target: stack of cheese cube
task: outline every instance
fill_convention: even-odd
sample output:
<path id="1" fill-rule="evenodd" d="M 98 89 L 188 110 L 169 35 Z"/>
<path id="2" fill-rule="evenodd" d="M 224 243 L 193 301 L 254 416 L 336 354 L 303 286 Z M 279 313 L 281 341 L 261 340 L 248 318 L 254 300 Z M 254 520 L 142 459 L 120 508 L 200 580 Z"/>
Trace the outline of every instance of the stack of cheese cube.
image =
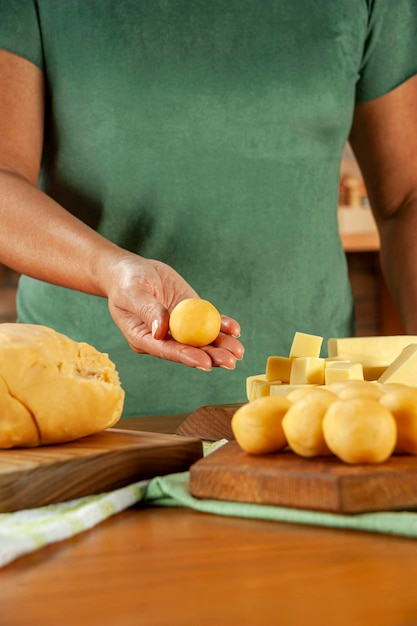
<path id="1" fill-rule="evenodd" d="M 340 381 L 355 380 L 375 381 L 381 383 L 400 383 L 417 387 L 417 337 L 408 335 L 335 338 L 328 339 L 328 357 L 321 357 L 323 338 L 319 336 L 296 331 L 288 356 L 271 356 L 267 359 L 265 372 L 247 377 L 246 392 L 249 401 L 271 395 L 287 396 L 293 389 L 309 385 L 326 386 Z"/>

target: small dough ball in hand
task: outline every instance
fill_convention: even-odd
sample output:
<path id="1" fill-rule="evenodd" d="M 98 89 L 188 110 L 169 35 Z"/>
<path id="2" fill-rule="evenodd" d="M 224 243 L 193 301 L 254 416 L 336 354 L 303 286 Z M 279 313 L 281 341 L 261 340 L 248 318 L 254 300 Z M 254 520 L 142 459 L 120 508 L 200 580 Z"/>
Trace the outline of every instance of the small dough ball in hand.
<path id="1" fill-rule="evenodd" d="M 325 414 L 330 405 L 338 399 L 335 393 L 322 389 L 317 388 L 311 390 L 289 408 L 283 420 L 283 429 L 288 443 L 290 447 L 295 453 L 305 457 L 312 457 L 332 454 L 324 440 L 322 422 Z"/>
<path id="2" fill-rule="evenodd" d="M 231 423 L 232 431 L 237 442 L 243 450 L 251 454 L 266 454 L 276 452 L 286 447 L 287 443 L 285 435 L 282 427 L 282 421 L 285 414 L 291 404 L 286 398 L 279 396 L 267 396 L 242 405 L 235 413 L 232 418 Z"/>
<path id="3" fill-rule="evenodd" d="M 338 400 L 330 405 L 323 419 L 323 432 L 325 440 L 330 450 L 343 461 L 350 464 L 363 463 L 379 463 L 388 459 L 394 450 L 397 437 L 397 429 L 394 417 L 389 410 L 374 399 L 368 398 L 354 398 L 345 400 Z"/>
<path id="4" fill-rule="evenodd" d="M 210 344 L 218 337 L 221 326 L 221 317 L 219 312 L 211 303 L 206 300 L 198 298 L 189 298 L 178 303 L 174 308 L 170 316 L 169 326 L 172 337 L 178 342 L 184 344 L 196 347 L 202 347 Z"/>

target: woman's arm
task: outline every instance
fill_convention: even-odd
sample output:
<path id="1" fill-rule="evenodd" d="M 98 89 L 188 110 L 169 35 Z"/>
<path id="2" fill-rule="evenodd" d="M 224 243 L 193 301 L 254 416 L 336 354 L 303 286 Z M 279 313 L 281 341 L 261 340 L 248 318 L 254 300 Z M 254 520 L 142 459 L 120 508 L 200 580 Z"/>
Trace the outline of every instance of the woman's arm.
<path id="1" fill-rule="evenodd" d="M 383 274 L 397 307 L 407 334 L 417 334 L 417 75 L 384 96 L 357 106 L 349 139 L 363 174 L 371 205 L 379 231 L 381 243 L 380 257 Z"/>
<path id="2" fill-rule="evenodd" d="M 170 312 L 181 299 L 196 296 L 195 292 L 175 270 L 160 262 L 146 259 L 122 249 L 106 239 L 75 217 L 37 188 L 43 144 L 45 97 L 43 72 L 33 64 L 13 54 L 0 50 L 0 261 L 19 272 L 41 280 L 108 299 L 111 315 L 133 350 L 207 370 L 214 366 L 234 368 L 237 360 L 243 356 L 243 347 L 235 337 L 240 334 L 239 323 L 223 315 L 222 332 L 214 345 L 201 349 L 181 345 L 166 337 Z M 157 328 L 152 336 L 152 325 Z"/>
<path id="3" fill-rule="evenodd" d="M 44 124 L 44 78 L 40 69 L 23 59 L 4 51 L 0 51 L 0 201 L 1 235 L 0 260 L 18 271 L 45 281 L 101 296 L 106 296 L 105 287 L 100 284 L 100 273 L 96 272 L 102 258 L 114 259 L 122 256 L 122 252 L 74 217 L 36 187 L 39 175 L 42 152 Z"/>

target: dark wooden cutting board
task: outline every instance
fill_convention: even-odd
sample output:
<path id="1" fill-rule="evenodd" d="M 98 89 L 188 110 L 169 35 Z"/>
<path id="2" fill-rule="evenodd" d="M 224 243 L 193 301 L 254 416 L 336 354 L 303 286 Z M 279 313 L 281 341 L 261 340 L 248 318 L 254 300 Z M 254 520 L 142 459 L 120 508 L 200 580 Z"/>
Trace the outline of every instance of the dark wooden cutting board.
<path id="1" fill-rule="evenodd" d="M 190 414 L 185 419 L 176 430 L 176 434 L 192 437 L 196 437 L 208 442 L 213 442 L 222 439 L 233 440 L 234 436 L 231 427 L 231 420 L 235 412 L 243 403 L 236 403 L 234 404 L 208 405 L 200 407 Z"/>
<path id="2" fill-rule="evenodd" d="M 236 442 L 232 441 L 194 464 L 190 469 L 190 490 L 193 496 L 202 498 L 264 504 L 340 513 L 357 513 L 374 511 L 405 510 L 417 507 L 417 457 L 407 456 L 393 456 L 383 464 L 348 465 L 334 457 L 322 457 L 314 459 L 305 459 L 288 450 L 270 455 L 252 456 L 243 451 Z"/>
<path id="3" fill-rule="evenodd" d="M 202 443 L 197 439 L 145 432 L 111 429 L 67 444 L 24 449 L 0 450 L 0 512 L 7 512 L 36 507 L 115 489 L 140 480 L 175 472 L 185 471 L 202 456 Z"/>

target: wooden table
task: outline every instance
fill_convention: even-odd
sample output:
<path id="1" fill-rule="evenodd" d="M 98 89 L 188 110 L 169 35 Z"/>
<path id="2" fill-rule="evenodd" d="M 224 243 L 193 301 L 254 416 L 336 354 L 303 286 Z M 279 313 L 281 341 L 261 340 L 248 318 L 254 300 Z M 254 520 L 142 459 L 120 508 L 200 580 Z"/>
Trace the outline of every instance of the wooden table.
<path id="1" fill-rule="evenodd" d="M 381 535 L 215 516 L 178 508 L 142 508 L 138 507 L 119 514 L 93 529 L 70 540 L 50 546 L 14 562 L 0 571 L 0 626 L 147 626 L 253 626 L 301 626 L 318 624 L 344 626 L 413 626 L 417 624 L 417 541 Z M 143 418 L 123 421 L 123 427 L 172 432 L 184 416 L 168 416 L 164 418 Z"/>

